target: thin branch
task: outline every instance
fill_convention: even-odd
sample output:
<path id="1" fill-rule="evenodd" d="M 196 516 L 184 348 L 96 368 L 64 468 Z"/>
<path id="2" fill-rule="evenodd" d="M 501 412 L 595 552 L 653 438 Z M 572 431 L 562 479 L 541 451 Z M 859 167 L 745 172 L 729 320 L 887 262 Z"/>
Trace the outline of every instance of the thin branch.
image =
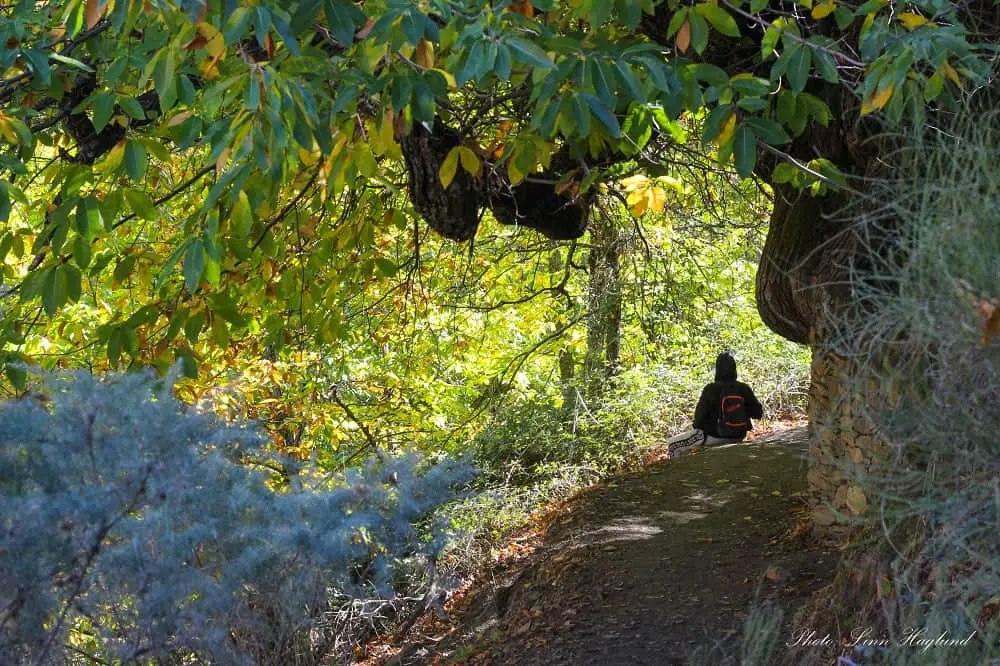
<path id="1" fill-rule="evenodd" d="M 819 45 L 791 32 L 783 30 L 756 15 L 746 11 L 726 0 L 721 1 L 733 11 L 767 29 L 772 29 L 779 33 L 782 37 L 798 42 L 814 50 L 825 53 L 841 60 L 846 63 L 863 70 L 866 68 L 866 64 L 849 56 L 842 52 Z"/>
<path id="2" fill-rule="evenodd" d="M 347 416 L 358 425 L 366 439 L 370 448 L 382 462 L 385 462 L 385 457 L 373 435 L 362 421 L 358 419 L 350 408 L 340 397 L 337 387 L 334 387 L 332 391 L 332 397 L 335 403 L 342 408 Z M 364 449 L 361 450 L 352 455 L 345 464 L 349 463 L 361 453 Z"/>

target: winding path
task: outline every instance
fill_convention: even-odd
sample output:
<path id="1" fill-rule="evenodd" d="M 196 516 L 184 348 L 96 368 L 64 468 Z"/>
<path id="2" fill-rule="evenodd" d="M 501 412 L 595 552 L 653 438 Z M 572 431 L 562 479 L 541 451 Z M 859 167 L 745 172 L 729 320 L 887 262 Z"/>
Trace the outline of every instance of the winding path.
<path id="1" fill-rule="evenodd" d="M 838 555 L 810 542 L 801 528 L 805 523 L 805 429 L 784 430 L 750 442 L 714 448 L 655 465 L 614 479 L 578 496 L 562 519 L 555 521 L 525 568 L 504 574 L 493 589 L 463 602 L 452 612 L 458 621 L 448 636 L 431 643 L 412 643 L 392 660 L 397 664 L 422 663 L 614 665 L 619 664 L 686 664 L 695 656 L 698 663 L 723 664 L 738 658 L 745 619 L 755 597 L 776 600 L 787 616 L 778 641 L 791 640 L 790 612 L 833 575 Z"/>

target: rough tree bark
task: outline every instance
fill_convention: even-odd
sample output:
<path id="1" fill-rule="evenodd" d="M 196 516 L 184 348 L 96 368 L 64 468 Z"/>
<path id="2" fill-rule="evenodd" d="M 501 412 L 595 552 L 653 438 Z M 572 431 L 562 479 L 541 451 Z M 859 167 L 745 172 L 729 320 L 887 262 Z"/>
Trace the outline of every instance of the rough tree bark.
<path id="1" fill-rule="evenodd" d="M 588 289 L 587 348 L 585 359 L 586 386 L 589 400 L 599 397 L 607 385 L 607 380 L 616 374 L 620 360 L 621 314 L 622 299 L 620 275 L 620 267 L 622 240 L 619 229 L 609 217 L 602 216 L 590 226 L 592 248 L 588 258 L 589 281 Z"/>

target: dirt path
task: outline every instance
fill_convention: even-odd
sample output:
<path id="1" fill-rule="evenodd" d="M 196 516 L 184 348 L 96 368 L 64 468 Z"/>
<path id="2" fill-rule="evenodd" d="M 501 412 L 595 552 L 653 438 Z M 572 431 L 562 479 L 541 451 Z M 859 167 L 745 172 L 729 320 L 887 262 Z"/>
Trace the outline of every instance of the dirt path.
<path id="1" fill-rule="evenodd" d="M 746 443 L 717 448 L 658 464 L 613 480 L 577 497 L 560 519 L 555 520 L 526 564 L 511 571 L 495 571 L 495 585 L 479 585 L 455 604 L 447 633 L 434 636 L 435 624 L 417 625 L 416 636 L 392 661 L 397 664 L 454 663 L 495 664 L 685 664 L 696 648 L 710 664 L 727 663 L 727 655 L 738 655 L 743 623 L 755 595 L 777 601 L 789 617 L 793 610 L 832 576 L 838 555 L 804 539 L 805 432 L 795 428 Z M 792 627 L 786 623 L 781 641 L 790 639 Z"/>

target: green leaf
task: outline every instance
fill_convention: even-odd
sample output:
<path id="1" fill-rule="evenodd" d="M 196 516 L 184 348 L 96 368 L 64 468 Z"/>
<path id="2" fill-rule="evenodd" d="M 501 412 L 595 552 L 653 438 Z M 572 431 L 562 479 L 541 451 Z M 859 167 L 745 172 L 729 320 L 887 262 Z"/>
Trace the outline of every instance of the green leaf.
<path id="1" fill-rule="evenodd" d="M 226 292 L 217 292 L 208 298 L 209 306 L 213 312 L 218 314 L 235 328 L 241 328 L 246 325 L 246 321 L 240 314 L 236 303 Z"/>
<path id="2" fill-rule="evenodd" d="M 610 108 L 614 108 L 615 100 L 612 90 L 611 84 L 613 80 L 613 76 L 609 76 L 606 72 L 607 64 L 602 60 L 594 60 L 590 62 L 591 76 L 594 88 L 598 96 L 604 105 Z"/>
<path id="3" fill-rule="evenodd" d="M 700 55 L 708 45 L 708 26 L 704 18 L 699 13 L 691 12 L 689 15 L 689 23 L 691 27 L 691 42 L 696 52 Z"/>
<path id="4" fill-rule="evenodd" d="M 791 183 L 799 171 L 796 167 L 789 163 L 785 162 L 780 162 L 774 169 L 772 173 L 771 181 L 776 184 Z"/>
<path id="5" fill-rule="evenodd" d="M 756 77 L 743 75 L 739 75 L 731 78 L 728 82 L 735 92 L 751 97 L 757 97 L 767 95 L 770 91 L 770 84 L 768 80 Z"/>
<path id="6" fill-rule="evenodd" d="M 787 75 L 792 90 L 796 92 L 801 92 L 805 87 L 808 81 L 812 58 L 812 49 L 807 47 L 797 48 L 791 55 L 788 65 Z"/>
<path id="7" fill-rule="evenodd" d="M 113 272 L 113 280 L 119 283 L 123 283 L 127 281 L 137 260 L 137 255 L 132 254 L 125 257 L 118 262 Z"/>
<path id="8" fill-rule="evenodd" d="M 226 347 L 229 343 L 229 331 L 224 320 L 220 317 L 212 317 L 211 328 L 213 341 L 220 347 Z"/>
<path id="9" fill-rule="evenodd" d="M 44 310 L 50 316 L 54 315 L 66 302 L 67 298 L 67 275 L 60 265 L 48 271 L 42 286 L 42 297 Z"/>
<path id="10" fill-rule="evenodd" d="M 74 261 L 79 268 L 85 270 L 90 264 L 92 253 L 91 243 L 87 239 L 82 236 L 77 236 L 74 242 L 74 246 L 73 251 Z"/>
<path id="11" fill-rule="evenodd" d="M 198 365 L 196 359 L 190 354 L 184 354 L 180 356 L 182 366 L 182 370 L 185 377 L 192 379 L 197 379 L 198 375 Z"/>
<path id="12" fill-rule="evenodd" d="M 748 177 L 751 175 L 756 162 L 756 139 L 753 130 L 745 123 L 736 129 L 734 137 L 733 151 L 737 172 L 743 177 Z"/>
<path id="13" fill-rule="evenodd" d="M 674 12 L 669 23 L 666 36 L 668 39 L 673 37 L 679 30 L 686 20 L 689 9 L 688 7 L 683 7 Z"/>
<path id="14" fill-rule="evenodd" d="M 639 102 L 644 101 L 645 97 L 638 79 L 627 62 L 621 61 L 615 62 L 615 70 L 621 83 L 632 100 Z"/>
<path id="15" fill-rule="evenodd" d="M 748 118 L 744 124 L 749 127 L 757 137 L 766 143 L 773 145 L 781 145 L 791 142 L 791 138 L 779 124 L 771 119 L 763 118 Z"/>
<path id="16" fill-rule="evenodd" d="M 742 109 L 754 113 L 759 112 L 767 108 L 769 103 L 765 98 L 743 97 L 737 101 L 737 106 Z"/>
<path id="17" fill-rule="evenodd" d="M 24 369 L 10 364 L 12 361 L 8 359 L 4 369 L 7 378 L 17 391 L 24 391 L 26 388 L 26 381 L 27 375 Z"/>
<path id="18" fill-rule="evenodd" d="M 185 253 L 183 272 L 185 280 L 185 287 L 190 293 L 194 293 L 197 289 L 205 268 L 205 255 L 203 241 L 199 239 L 195 239 L 189 244 Z"/>
<path id="19" fill-rule="evenodd" d="M 48 60 L 48 54 L 42 50 L 29 49 L 21 52 L 27 59 L 38 83 L 46 87 L 50 86 L 51 78 L 51 72 Z"/>
<path id="20" fill-rule="evenodd" d="M 134 120 L 144 120 L 147 118 L 144 110 L 140 103 L 134 97 L 118 97 L 118 103 L 126 114 Z"/>
<path id="21" fill-rule="evenodd" d="M 732 115 L 733 111 L 732 105 L 725 104 L 717 107 L 711 111 L 704 125 L 702 136 L 702 146 L 706 148 L 718 137 L 721 132 L 723 127 Z"/>
<path id="22" fill-rule="evenodd" d="M 181 256 L 187 249 L 188 243 L 184 242 L 174 249 L 167 259 L 164 265 L 154 281 L 153 290 L 154 292 L 158 291 L 174 271 L 175 267 Z"/>
<path id="23" fill-rule="evenodd" d="M 345 0 L 326 0 L 324 6 L 326 17 L 326 23 L 335 39 L 343 45 L 348 46 L 353 43 L 355 28 L 352 11 L 353 7 Z"/>
<path id="24" fill-rule="evenodd" d="M 740 37 L 740 32 L 735 20 L 727 11 L 715 4 L 704 3 L 696 6 L 695 10 L 707 19 L 716 30 L 722 34 L 731 37 Z"/>
<path id="25" fill-rule="evenodd" d="M 781 34 L 775 27 L 770 27 L 766 29 L 761 41 L 761 51 L 762 59 L 766 60 L 772 55 L 779 41 Z"/>
<path id="26" fill-rule="evenodd" d="M 0 180 L 0 222 L 4 222 L 8 221 L 12 210 L 12 206 L 7 182 Z M 4 259 L 0 256 L 0 260 Z"/>
<path id="27" fill-rule="evenodd" d="M 92 122 L 96 132 L 101 132 L 106 126 L 113 114 L 115 106 L 115 97 L 109 93 L 100 93 L 95 98 L 93 104 L 93 115 Z"/>
<path id="28" fill-rule="evenodd" d="M 246 193 L 241 190 L 230 212 L 230 222 L 233 235 L 240 238 L 244 238 L 250 235 L 254 221 L 252 210 Z"/>
<path id="29" fill-rule="evenodd" d="M 588 93 L 581 93 L 581 97 L 586 101 L 591 111 L 612 138 L 620 138 L 621 134 L 621 127 L 616 117 L 604 104 L 600 99 Z"/>
<path id="30" fill-rule="evenodd" d="M 205 321 L 205 316 L 204 312 L 198 312 L 192 316 L 185 322 L 184 327 L 185 337 L 191 345 L 197 344 L 200 333 L 203 328 Z"/>
<path id="31" fill-rule="evenodd" d="M 77 59 L 53 52 L 49 52 L 49 57 L 54 60 L 60 63 L 65 64 L 89 73 L 94 73 L 94 69 L 88 65 Z"/>
<path id="32" fill-rule="evenodd" d="M 814 59 L 816 67 L 823 79 L 830 83 L 838 83 L 839 79 L 839 75 L 836 64 L 832 56 L 826 52 L 817 50 L 814 54 Z"/>
<path id="33" fill-rule="evenodd" d="M 123 337 L 120 327 L 115 327 L 109 336 L 107 343 L 107 355 L 110 363 L 113 367 L 117 365 L 120 359 L 123 343 Z"/>
<path id="34" fill-rule="evenodd" d="M 99 206 L 96 200 L 92 197 L 88 196 L 80 199 L 77 205 L 76 224 L 76 228 L 79 234 L 89 239 L 102 228 L 102 219 Z"/>
<path id="35" fill-rule="evenodd" d="M 145 147 L 137 141 L 129 140 L 126 144 L 123 161 L 126 172 L 131 179 L 136 182 L 140 182 L 145 174 L 147 158 Z"/>
<path id="36" fill-rule="evenodd" d="M 495 75 L 502 81 L 506 82 L 510 79 L 512 67 L 512 57 L 510 47 L 502 43 L 498 47 L 495 61 L 494 70 Z"/>
<path id="37" fill-rule="evenodd" d="M 716 87 L 725 87 L 730 81 L 728 74 L 721 67 L 706 63 L 700 63 L 695 66 L 694 71 L 695 78 Z"/>
<path id="38" fill-rule="evenodd" d="M 828 126 L 832 118 L 832 113 L 828 105 L 821 99 L 813 95 L 806 93 L 801 93 L 798 97 L 798 106 L 807 116 L 811 117 L 824 126 Z"/>
<path id="39" fill-rule="evenodd" d="M 388 278 L 392 277 L 398 273 L 399 267 L 392 260 L 385 258 L 376 258 L 375 263 L 377 270 L 382 277 Z"/>
<path id="40" fill-rule="evenodd" d="M 159 219 L 159 214 L 153 202 L 145 192 L 133 189 L 124 190 L 124 196 L 129 205 L 134 213 L 142 219 L 149 221 L 155 221 Z"/>
<path id="41" fill-rule="evenodd" d="M 82 276 L 79 270 L 75 267 L 65 263 L 62 268 L 65 275 L 68 302 L 78 302 L 82 294 Z"/>
<path id="42" fill-rule="evenodd" d="M 516 60 L 530 66 L 546 69 L 554 67 L 554 63 L 549 58 L 545 51 L 535 44 L 516 37 L 508 37 L 506 42 L 512 50 Z"/>
<path id="43" fill-rule="evenodd" d="M 585 100 L 577 95 L 572 98 L 572 105 L 574 118 L 576 122 L 576 132 L 579 136 L 584 137 L 589 135 L 590 127 L 590 112 Z"/>
<path id="44" fill-rule="evenodd" d="M 853 23 L 855 17 L 852 11 L 845 7 L 838 7 L 834 14 L 835 19 L 838 29 L 845 30 Z"/>
<path id="45" fill-rule="evenodd" d="M 782 91 L 778 96 L 776 111 L 777 119 L 782 123 L 788 125 L 794 120 L 797 114 L 797 95 L 789 91 Z"/>

